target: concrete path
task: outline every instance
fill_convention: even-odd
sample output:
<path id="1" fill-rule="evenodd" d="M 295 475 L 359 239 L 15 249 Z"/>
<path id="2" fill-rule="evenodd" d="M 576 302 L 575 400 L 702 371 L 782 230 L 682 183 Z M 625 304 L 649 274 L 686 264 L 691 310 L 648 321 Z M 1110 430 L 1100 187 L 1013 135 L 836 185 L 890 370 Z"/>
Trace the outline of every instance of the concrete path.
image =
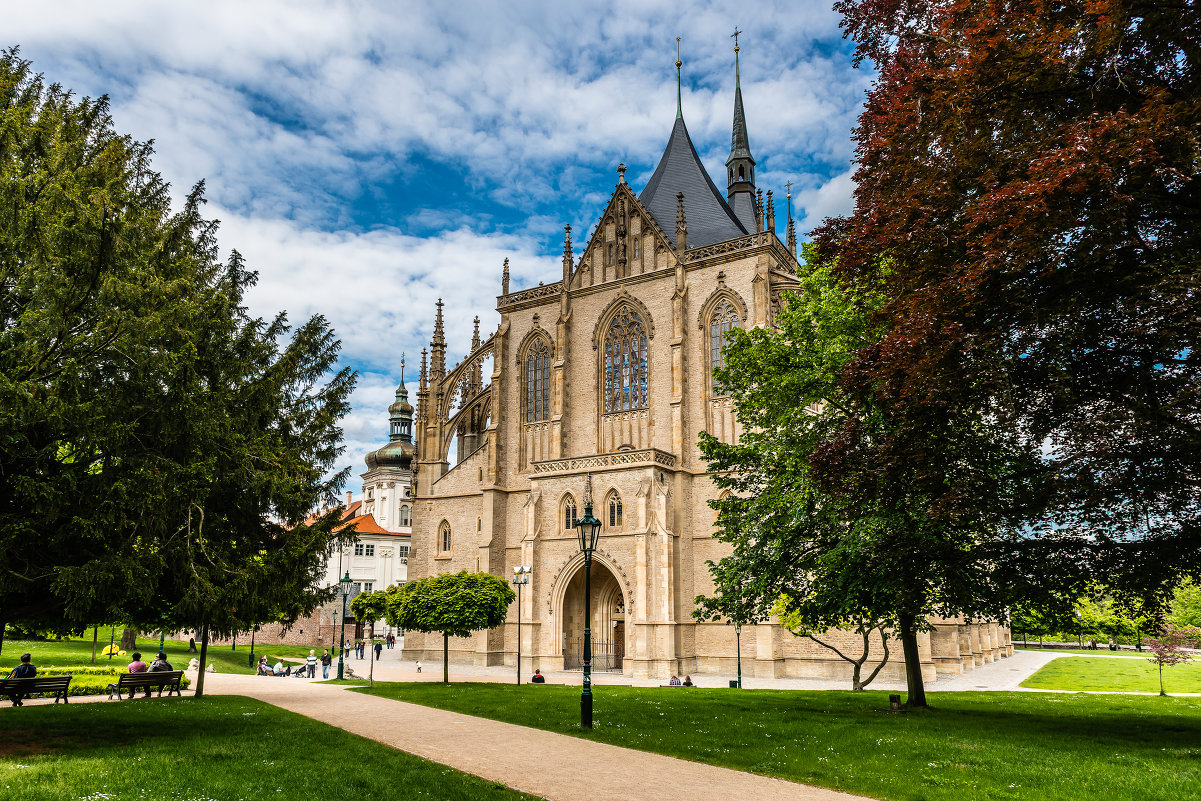
<path id="1" fill-rule="evenodd" d="M 692 801 L 728 801 L 733 798 L 760 801 L 847 801 L 861 797 L 829 790 L 461 714 L 348 691 L 344 686 L 322 684 L 300 679 L 210 674 L 206 675 L 205 694 L 235 694 L 251 697 L 468 773 L 555 801 L 596 801 L 606 799 L 626 801 L 661 801 L 665 798 L 683 798 Z"/>

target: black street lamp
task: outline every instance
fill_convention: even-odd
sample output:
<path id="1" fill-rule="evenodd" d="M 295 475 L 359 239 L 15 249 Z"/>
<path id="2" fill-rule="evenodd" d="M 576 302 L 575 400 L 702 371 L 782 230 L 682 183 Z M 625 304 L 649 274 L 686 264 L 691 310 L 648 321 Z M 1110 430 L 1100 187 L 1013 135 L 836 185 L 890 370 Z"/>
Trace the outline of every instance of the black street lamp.
<path id="1" fill-rule="evenodd" d="M 511 582 L 517 587 L 518 616 L 517 625 L 517 684 L 520 685 L 521 681 L 521 591 L 523 587 L 529 583 L 531 567 L 526 565 L 514 566 L 514 574 Z"/>
<path id="2" fill-rule="evenodd" d="M 591 499 L 587 498 L 583 517 L 579 518 L 576 523 L 577 534 L 581 551 L 584 555 L 585 571 L 585 618 L 583 664 L 583 687 L 581 699 L 581 728 L 592 728 L 592 698 L 590 672 L 591 651 L 590 608 L 590 572 L 592 553 L 596 548 L 602 523 L 592 515 Z"/>
<path id="3" fill-rule="evenodd" d="M 741 625 L 739 622 L 735 622 L 734 626 L 736 634 L 737 664 L 737 686 L 740 690 L 742 687 L 741 655 L 740 642 L 740 635 Z"/>
<path id="4" fill-rule="evenodd" d="M 350 594 L 352 582 L 347 571 L 342 579 L 339 581 L 342 600 L 342 612 L 340 641 L 343 645 L 339 649 L 339 656 L 337 677 L 338 681 L 343 679 L 343 672 L 345 649 L 344 645 L 345 641 L 345 622 L 347 607 L 347 601 Z"/>

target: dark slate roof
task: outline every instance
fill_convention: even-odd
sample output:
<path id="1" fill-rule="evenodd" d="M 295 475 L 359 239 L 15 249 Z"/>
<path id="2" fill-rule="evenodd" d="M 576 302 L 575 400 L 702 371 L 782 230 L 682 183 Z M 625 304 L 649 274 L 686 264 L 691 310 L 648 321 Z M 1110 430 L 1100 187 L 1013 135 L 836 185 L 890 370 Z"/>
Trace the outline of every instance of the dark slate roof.
<path id="1" fill-rule="evenodd" d="M 687 229 L 687 242 L 689 249 L 734 238 L 748 233 L 720 194 L 703 166 L 691 141 L 682 117 L 677 117 L 670 139 L 657 167 L 639 199 L 670 239 L 674 239 L 677 211 L 677 193 L 683 192 Z"/>

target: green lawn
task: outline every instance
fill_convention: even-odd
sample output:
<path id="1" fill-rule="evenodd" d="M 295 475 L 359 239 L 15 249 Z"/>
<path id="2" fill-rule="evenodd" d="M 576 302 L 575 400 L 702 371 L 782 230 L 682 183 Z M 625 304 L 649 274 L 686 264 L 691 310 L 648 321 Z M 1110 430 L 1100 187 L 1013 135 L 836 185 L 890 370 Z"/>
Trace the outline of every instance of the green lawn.
<path id="1" fill-rule="evenodd" d="M 921 713 L 888 714 L 886 693 L 756 690 L 602 687 L 595 690 L 595 730 L 584 735 L 578 727 L 579 687 L 482 684 L 391 683 L 360 691 L 674 756 L 889 799 L 938 800 L 1043 798 L 1092 800 L 1103 787 L 1108 801 L 1189 798 L 1201 787 L 1201 698 L 1048 695 L 1024 693 L 931 693 L 931 709 Z"/>
<path id="2" fill-rule="evenodd" d="M 1047 689 L 1081 691 L 1153 692 L 1159 692 L 1158 667 L 1143 659 L 1122 659 L 1078 657 L 1064 657 L 1050 662 L 1020 685 L 1035 689 Z M 1164 689 L 1169 693 L 1201 692 L 1201 660 L 1165 668 L 1163 672 Z"/>
<path id="3" fill-rule="evenodd" d="M 97 703 L 0 709 L 0 797 L 30 801 L 78 799 L 105 801 L 116 799 L 187 799 L 191 801 L 239 799 L 486 799 L 522 799 L 528 796 L 251 699 L 225 696 L 199 699 L 139 700 L 117 704 Z"/>
<path id="4" fill-rule="evenodd" d="M 0 669 L 5 674 L 18 664 L 21 653 L 31 652 L 35 666 L 91 666 L 92 640 L 88 639 L 73 639 L 62 641 L 37 641 L 5 640 L 0 655 Z M 210 646 L 207 655 L 208 662 L 214 664 L 220 673 L 254 673 L 253 669 L 248 665 L 249 641 L 245 644 L 239 643 L 235 651 L 228 646 L 218 647 Z M 168 659 L 176 669 L 185 669 L 190 659 L 200 655 L 188 652 L 187 641 L 166 640 L 165 648 Z M 265 653 L 271 657 L 306 657 L 310 647 L 287 645 L 266 646 L 256 643 L 255 658 Z M 112 665 L 124 670 L 131 660 L 130 655 L 109 657 L 98 653 L 109 644 L 106 636 L 97 648 L 96 666 Z M 158 650 L 159 640 L 155 637 L 137 639 L 137 649 L 149 664 Z"/>

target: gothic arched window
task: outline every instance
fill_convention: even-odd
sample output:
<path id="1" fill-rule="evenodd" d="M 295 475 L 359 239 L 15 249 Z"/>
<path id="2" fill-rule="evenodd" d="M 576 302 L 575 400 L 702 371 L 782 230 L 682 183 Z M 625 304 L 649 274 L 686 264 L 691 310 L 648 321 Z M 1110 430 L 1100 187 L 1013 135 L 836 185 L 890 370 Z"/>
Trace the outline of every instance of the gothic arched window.
<path id="1" fill-rule="evenodd" d="M 721 300 L 714 309 L 710 318 L 709 326 L 710 372 L 714 369 L 725 366 L 724 357 L 721 350 L 726 343 L 731 330 L 741 328 L 741 323 L 736 309 L 729 300 Z M 721 389 L 715 384 L 714 393 L 720 393 Z"/>
<path id="2" fill-rule="evenodd" d="M 564 498 L 562 506 L 562 517 L 564 530 L 569 531 L 574 531 L 576 522 L 578 520 L 576 503 L 574 497 L 569 494 Z"/>
<path id="3" fill-rule="evenodd" d="M 546 340 L 538 339 L 527 350 L 525 362 L 525 399 L 526 409 L 525 414 L 527 423 L 549 420 L 550 350 Z"/>
<path id="4" fill-rule="evenodd" d="M 610 323 L 604 339 L 604 413 L 647 408 L 647 340 L 645 324 L 640 315 L 628 306 L 623 306 Z"/>
<path id="5" fill-rule="evenodd" d="M 450 553 L 452 546 L 452 531 L 449 522 L 444 520 L 439 527 L 438 544 L 439 551 L 442 553 Z"/>
<path id="6" fill-rule="evenodd" d="M 620 529 L 623 524 L 623 506 L 621 497 L 615 490 L 608 495 L 608 524 L 611 529 Z"/>

